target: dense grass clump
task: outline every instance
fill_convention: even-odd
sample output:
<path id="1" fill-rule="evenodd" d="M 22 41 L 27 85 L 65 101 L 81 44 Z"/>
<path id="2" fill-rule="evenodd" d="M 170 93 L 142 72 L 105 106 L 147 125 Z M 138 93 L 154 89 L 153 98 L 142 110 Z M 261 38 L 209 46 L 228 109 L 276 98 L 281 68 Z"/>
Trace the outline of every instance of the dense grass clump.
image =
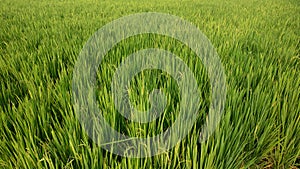
<path id="1" fill-rule="evenodd" d="M 192 0 L 174 1 L 169 0 L 159 1 L 97 1 L 93 0 L 83 1 L 31 1 L 1 0 L 0 13 L 0 154 L 0 168 L 295 168 L 300 167 L 300 49 L 300 5 L 298 0 L 226 1 L 196 1 Z M 72 74 L 77 57 L 83 46 L 93 33 L 107 23 L 125 15 L 149 11 L 173 14 L 193 23 L 209 38 L 216 49 L 224 66 L 227 80 L 227 98 L 222 121 L 212 136 L 202 144 L 198 143 L 200 131 L 210 104 L 210 94 L 209 77 L 201 62 L 189 47 L 171 38 L 158 35 L 144 34 L 123 40 L 108 53 L 97 73 L 97 99 L 101 110 L 106 120 L 117 130 L 129 136 L 141 137 L 152 136 L 162 132 L 172 124 L 178 114 L 180 99 L 176 83 L 171 76 L 160 70 L 145 70 L 132 79 L 129 93 L 131 102 L 138 110 L 146 110 L 149 106 L 148 96 L 153 89 L 161 88 L 168 98 L 167 105 L 163 116 L 148 124 L 142 124 L 129 121 L 116 112 L 110 90 L 111 79 L 114 72 L 123 59 L 127 56 L 139 50 L 149 48 L 158 48 L 171 51 L 185 61 L 196 77 L 201 95 L 199 115 L 197 122 L 186 138 L 168 152 L 149 158 L 133 159 L 119 157 L 102 149 L 90 139 L 80 125 L 73 110 L 72 95 Z"/>

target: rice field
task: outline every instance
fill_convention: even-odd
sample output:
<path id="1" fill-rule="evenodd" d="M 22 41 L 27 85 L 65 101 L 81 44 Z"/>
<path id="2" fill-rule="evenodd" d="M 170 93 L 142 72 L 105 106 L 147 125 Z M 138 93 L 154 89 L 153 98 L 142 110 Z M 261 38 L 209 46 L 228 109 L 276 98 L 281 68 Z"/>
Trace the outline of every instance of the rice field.
<path id="1" fill-rule="evenodd" d="M 156 168 L 202 168 L 215 169 L 265 168 L 294 169 L 300 167 L 300 16 L 300 2 L 296 0 L 234 0 L 226 1 L 216 0 L 212 1 L 180 0 L 129 1 L 121 0 L 110 1 L 82 0 L 75 1 L 67 0 L 0 0 L 0 148 L 0 168 Z M 122 116 L 116 109 L 110 88 L 115 71 L 128 56 L 138 51 L 149 48 L 163 49 L 174 53 L 190 68 L 196 79 L 200 95 L 198 117 L 190 132 L 169 151 L 151 157 L 137 158 L 128 158 L 119 156 L 101 148 L 101 143 L 94 142 L 88 135 L 79 121 L 75 112 L 72 89 L 72 82 L 75 65 L 81 50 L 92 35 L 103 26 L 121 17 L 141 12 L 158 12 L 174 15 L 192 23 L 207 36 L 218 54 L 226 75 L 226 101 L 220 123 L 211 136 L 205 142 L 199 142 L 199 137 L 211 103 L 211 91 L 209 77 L 204 65 L 191 48 L 179 41 L 170 37 L 156 34 L 141 34 L 122 40 L 108 52 L 97 70 L 95 90 L 97 102 L 102 115 L 110 126 L 124 135 L 143 138 L 156 135 L 164 131 L 174 123 L 180 112 L 180 90 L 174 78 L 162 70 L 144 70 L 131 79 L 128 93 L 130 102 L 137 110 L 146 111 L 151 105 L 149 96 L 154 89 L 160 89 L 166 95 L 166 106 L 161 117 L 149 123 L 140 123 L 131 121 Z"/>

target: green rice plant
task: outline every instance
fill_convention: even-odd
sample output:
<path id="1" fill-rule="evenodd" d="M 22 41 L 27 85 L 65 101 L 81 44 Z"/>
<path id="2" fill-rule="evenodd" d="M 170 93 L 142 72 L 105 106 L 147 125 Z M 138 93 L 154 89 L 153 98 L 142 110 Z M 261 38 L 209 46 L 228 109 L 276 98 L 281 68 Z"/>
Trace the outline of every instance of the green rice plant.
<path id="1" fill-rule="evenodd" d="M 300 168 L 300 80 L 299 76 L 300 60 L 300 31 L 300 5 L 298 0 L 226 1 L 196 1 L 192 0 L 174 1 L 169 0 L 159 1 L 97 1 L 93 0 L 83 1 L 31 1 L 1 0 L 0 13 L 0 152 L 0 168 L 210 168 Z M 130 121 L 118 113 L 114 105 L 110 86 L 114 73 L 122 61 L 129 55 L 142 49 L 159 48 L 173 52 L 185 62 L 195 75 L 201 96 L 199 114 L 197 121 L 187 136 L 172 149 L 159 155 L 147 158 L 126 158 L 115 155 L 103 149 L 89 138 L 76 117 L 72 101 L 72 76 L 74 65 L 83 46 L 92 34 L 107 23 L 120 17 L 139 12 L 161 12 L 176 15 L 195 24 L 211 41 L 218 53 L 225 70 L 227 85 L 226 104 L 221 122 L 215 132 L 203 143 L 199 142 L 200 133 L 211 101 L 209 79 L 205 68 L 192 50 L 181 42 L 165 36 L 149 34 L 143 34 L 123 40 L 108 52 L 97 72 L 97 101 L 102 114 L 113 128 L 129 136 L 136 137 L 144 137 L 157 135 L 172 125 L 178 116 L 180 99 L 178 85 L 170 75 L 160 70 L 146 70 L 141 72 L 130 81 L 129 96 L 131 102 L 138 110 L 146 110 L 150 108 L 149 95 L 153 89 L 160 88 L 167 98 L 167 105 L 163 115 L 156 120 L 145 124 Z"/>

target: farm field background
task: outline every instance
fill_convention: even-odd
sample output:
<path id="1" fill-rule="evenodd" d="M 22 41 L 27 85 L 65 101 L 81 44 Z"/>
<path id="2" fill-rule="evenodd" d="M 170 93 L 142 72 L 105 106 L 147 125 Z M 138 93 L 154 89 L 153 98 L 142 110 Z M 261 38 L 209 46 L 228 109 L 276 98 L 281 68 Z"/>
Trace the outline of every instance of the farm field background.
<path id="1" fill-rule="evenodd" d="M 223 1 L 219 0 L 209 1 L 183 0 L 179 1 L 163 0 L 145 1 L 127 1 L 123 0 L 107 1 L 86 0 L 72 1 L 44 0 L 40 1 L 28 0 L 0 0 L 0 127 L 0 168 L 210 168 L 300 168 L 300 162 L 300 12 L 300 1 L 296 0 L 239 0 Z M 134 137 L 144 137 L 160 133 L 176 119 L 177 105 L 180 101 L 176 84 L 170 75 L 158 70 L 144 71 L 131 81 L 130 100 L 141 110 L 146 110 L 149 106 L 148 96 L 152 89 L 159 87 L 164 89 L 168 99 L 164 117 L 148 124 L 141 124 L 130 122 L 118 115 L 114 109 L 109 88 L 112 76 L 121 60 L 133 52 L 150 47 L 166 49 L 180 56 L 193 71 L 199 84 L 199 90 L 202 95 L 200 103 L 199 118 L 190 133 L 170 151 L 150 158 L 122 158 L 102 149 L 90 139 L 80 125 L 73 110 L 72 95 L 72 85 L 73 69 L 77 58 L 85 43 L 99 28 L 120 17 L 141 12 L 160 12 L 178 16 L 194 24 L 208 37 L 218 53 L 225 70 L 227 87 L 226 103 L 222 120 L 214 134 L 204 143 L 198 143 L 199 135 L 210 101 L 209 79 L 201 62 L 188 47 L 173 39 L 164 36 L 147 34 L 132 37 L 121 42 L 109 52 L 97 75 L 97 98 L 103 114 L 111 126 L 125 134 Z"/>

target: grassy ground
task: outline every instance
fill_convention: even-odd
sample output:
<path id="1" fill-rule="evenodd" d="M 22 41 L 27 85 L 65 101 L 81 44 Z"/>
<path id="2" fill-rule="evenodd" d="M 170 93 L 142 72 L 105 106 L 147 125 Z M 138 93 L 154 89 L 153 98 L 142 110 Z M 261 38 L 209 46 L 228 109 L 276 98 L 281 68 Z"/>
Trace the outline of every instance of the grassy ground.
<path id="1" fill-rule="evenodd" d="M 210 168 L 296 168 L 300 166 L 300 54 L 300 4 L 298 0 L 226 1 L 201 1 L 191 0 L 173 1 L 169 0 L 159 1 L 86 1 L 17 1 L 0 0 L 0 115 L 0 168 L 7 168 Z M 197 143 L 204 115 L 208 107 L 210 91 L 206 74 L 200 61 L 191 59 L 194 54 L 185 46 L 169 38 L 156 35 L 143 35 L 127 39 L 119 44 L 108 54 L 110 59 L 104 61 L 104 66 L 99 69 L 98 76 L 99 87 L 98 94 L 99 105 L 105 117 L 113 127 L 130 136 L 144 136 L 157 134 L 163 130 L 163 126 L 172 124 L 176 117 L 177 105 L 179 101 L 177 93 L 178 89 L 171 78 L 163 72 L 156 70 L 143 72 L 133 79 L 130 98 L 139 109 L 146 109 L 148 102 L 148 92 L 157 87 L 163 87 L 169 99 L 165 118 L 161 118 L 155 122 L 144 125 L 128 122 L 118 114 L 113 114 L 114 110 L 109 91 L 104 89 L 109 86 L 113 71 L 123 57 L 135 51 L 149 47 L 163 48 L 178 54 L 190 66 L 197 77 L 203 97 L 201 102 L 202 108 L 199 112 L 199 119 L 188 136 L 168 152 L 151 158 L 133 159 L 119 157 L 100 148 L 88 138 L 75 116 L 71 100 L 72 71 L 78 55 L 84 44 L 95 31 L 107 23 L 127 14 L 149 11 L 171 13 L 193 23 L 209 38 L 219 54 L 227 76 L 227 99 L 223 117 L 220 125 L 210 139 L 202 144 Z M 150 82 L 154 77 L 158 78 L 156 82 Z M 142 96 L 141 88 L 146 88 Z"/>

